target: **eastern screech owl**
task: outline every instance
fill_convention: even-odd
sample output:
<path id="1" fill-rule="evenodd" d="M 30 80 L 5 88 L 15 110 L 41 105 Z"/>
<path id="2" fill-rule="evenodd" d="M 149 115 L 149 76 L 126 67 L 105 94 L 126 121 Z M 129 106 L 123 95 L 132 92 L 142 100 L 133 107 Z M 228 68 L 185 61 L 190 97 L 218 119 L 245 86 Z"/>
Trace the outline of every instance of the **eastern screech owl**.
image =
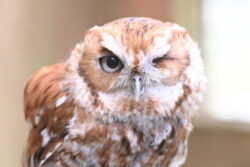
<path id="1" fill-rule="evenodd" d="M 187 155 L 187 142 L 189 134 L 192 128 L 191 117 L 192 110 L 196 108 L 198 102 L 202 99 L 205 82 L 202 62 L 198 48 L 184 29 L 176 24 L 163 22 L 148 18 L 123 18 L 106 24 L 100 27 L 96 26 L 86 32 L 83 42 L 76 45 L 69 59 L 65 62 L 43 68 L 33 75 L 28 82 L 24 91 L 25 117 L 31 125 L 27 145 L 23 157 L 23 167 L 46 167 L 50 166 L 75 167 L 81 166 L 92 167 L 164 167 L 178 167 L 183 164 Z"/>

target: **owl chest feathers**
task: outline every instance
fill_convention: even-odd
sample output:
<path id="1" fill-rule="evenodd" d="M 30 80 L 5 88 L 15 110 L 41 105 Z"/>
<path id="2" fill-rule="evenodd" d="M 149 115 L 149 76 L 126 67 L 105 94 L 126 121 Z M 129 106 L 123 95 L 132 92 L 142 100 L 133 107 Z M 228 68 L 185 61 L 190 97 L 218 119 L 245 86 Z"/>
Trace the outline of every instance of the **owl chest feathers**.
<path id="1" fill-rule="evenodd" d="M 89 92 L 84 92 L 85 95 L 89 95 L 88 102 L 83 103 L 84 99 L 77 102 L 72 119 L 69 122 L 69 133 L 64 144 L 63 149 L 75 156 L 78 160 L 80 164 L 100 166 L 150 166 L 170 164 L 170 159 L 178 154 L 178 150 L 179 146 L 184 144 L 191 129 L 191 124 L 189 119 L 183 115 L 168 115 L 167 108 L 164 104 L 155 103 L 152 101 L 146 101 L 143 103 L 135 103 L 131 101 L 121 100 L 119 103 L 105 95 L 106 104 L 104 101 L 104 96 Z M 165 108 L 166 113 L 160 113 L 161 108 Z M 77 165 L 74 159 L 72 163 Z M 108 102 L 113 101 L 113 105 Z M 156 152 L 160 156 L 155 156 Z M 60 155 L 63 157 L 66 155 L 62 154 Z"/>
<path id="2" fill-rule="evenodd" d="M 65 158 L 64 152 L 71 152 L 72 156 L 75 156 L 75 159 L 69 158 L 72 163 L 77 165 L 76 158 L 79 164 L 99 166 L 159 166 L 163 165 L 165 166 L 171 164 L 170 159 L 176 156 L 180 156 L 185 157 L 184 153 L 185 147 L 183 147 L 186 141 L 189 131 L 189 130 L 183 127 L 188 123 L 185 119 L 177 118 L 173 119 L 164 117 L 160 117 L 150 118 L 149 116 L 137 114 L 134 114 L 127 117 L 121 118 L 113 116 L 107 121 L 93 118 L 93 117 L 82 122 L 74 118 L 75 119 L 70 126 L 69 134 L 66 138 L 61 156 Z M 180 146 L 182 150 L 178 152 Z"/>

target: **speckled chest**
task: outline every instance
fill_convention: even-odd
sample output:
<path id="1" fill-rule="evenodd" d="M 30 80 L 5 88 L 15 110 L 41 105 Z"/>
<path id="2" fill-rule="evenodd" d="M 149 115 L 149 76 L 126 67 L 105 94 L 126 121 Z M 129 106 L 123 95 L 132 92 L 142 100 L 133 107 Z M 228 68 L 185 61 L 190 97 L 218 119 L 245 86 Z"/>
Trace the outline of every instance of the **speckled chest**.
<path id="1" fill-rule="evenodd" d="M 186 145 L 184 148 L 190 129 L 188 129 L 190 122 L 183 117 L 175 116 L 170 117 L 157 115 L 148 115 L 136 112 L 123 116 L 108 115 L 109 119 L 103 119 L 100 117 L 95 117 L 83 111 L 79 112 L 79 107 L 77 112 L 76 112 L 69 125 L 69 133 L 65 138 L 64 142 L 58 150 L 59 156 L 55 157 L 55 160 L 50 162 L 56 162 L 56 166 L 115 166 L 131 166 L 135 167 L 140 166 L 171 166 L 172 159 L 177 156 L 185 156 Z M 181 145 L 182 152 L 179 151 Z"/>

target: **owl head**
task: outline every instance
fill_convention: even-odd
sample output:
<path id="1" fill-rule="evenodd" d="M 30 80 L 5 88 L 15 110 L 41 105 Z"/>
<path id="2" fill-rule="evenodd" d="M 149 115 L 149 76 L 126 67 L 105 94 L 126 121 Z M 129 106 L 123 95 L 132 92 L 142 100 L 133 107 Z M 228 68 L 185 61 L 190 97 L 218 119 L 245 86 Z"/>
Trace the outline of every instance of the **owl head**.
<path id="1" fill-rule="evenodd" d="M 137 103 L 144 102 L 149 100 L 153 101 L 164 102 L 173 107 L 185 96 L 190 96 L 196 92 L 198 97 L 204 84 L 203 67 L 197 46 L 188 35 L 185 29 L 175 24 L 163 22 L 148 18 L 125 18 L 113 21 L 100 27 L 96 26 L 87 31 L 84 38 L 83 52 L 79 64 L 79 74 L 89 86 L 90 88 L 103 95 L 107 95 L 104 98 L 113 97 L 113 101 L 119 101 L 128 100 Z"/>

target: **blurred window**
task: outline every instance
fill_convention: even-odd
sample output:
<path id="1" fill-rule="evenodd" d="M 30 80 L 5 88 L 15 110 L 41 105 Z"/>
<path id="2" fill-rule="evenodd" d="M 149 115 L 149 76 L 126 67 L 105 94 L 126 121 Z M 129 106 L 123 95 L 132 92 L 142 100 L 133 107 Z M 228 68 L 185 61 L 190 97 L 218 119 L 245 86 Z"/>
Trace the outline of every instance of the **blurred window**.
<path id="1" fill-rule="evenodd" d="M 204 42 L 203 53 L 205 56 L 207 64 L 208 82 L 208 88 L 209 86 L 208 95 L 209 103 L 207 109 L 209 114 L 216 118 L 226 120 L 233 120 L 237 121 L 250 122 L 250 107 L 248 106 L 250 103 L 250 0 L 203 0 L 202 13 L 203 11 L 203 36 Z"/>

